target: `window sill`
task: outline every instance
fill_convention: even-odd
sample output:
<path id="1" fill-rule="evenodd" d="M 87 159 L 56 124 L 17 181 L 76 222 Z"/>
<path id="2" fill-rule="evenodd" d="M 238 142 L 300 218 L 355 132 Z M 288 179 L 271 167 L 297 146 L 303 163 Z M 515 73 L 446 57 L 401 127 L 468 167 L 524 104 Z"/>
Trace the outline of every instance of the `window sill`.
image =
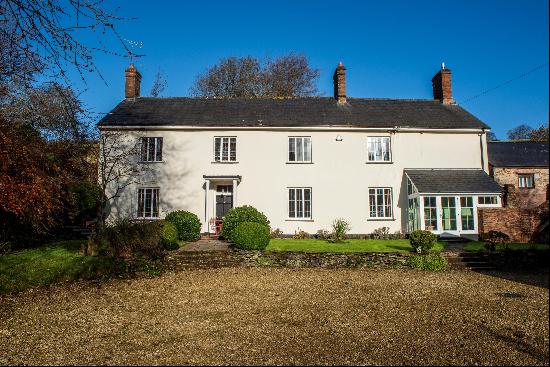
<path id="1" fill-rule="evenodd" d="M 314 162 L 295 162 L 287 161 L 286 164 L 314 164 Z"/>
<path id="2" fill-rule="evenodd" d="M 391 161 L 367 161 L 366 164 L 392 164 L 395 162 Z"/>
<path id="3" fill-rule="evenodd" d="M 367 218 L 367 221 L 394 221 L 397 219 L 393 218 L 369 218 L 371 217 Z"/>
<path id="4" fill-rule="evenodd" d="M 166 163 L 166 161 L 162 160 L 164 161 L 139 161 L 140 164 L 151 164 Z"/>
<path id="5" fill-rule="evenodd" d="M 237 164 L 240 162 L 236 161 L 213 161 L 210 163 L 215 164 Z"/>
<path id="6" fill-rule="evenodd" d="M 291 221 L 308 222 L 314 222 L 314 220 L 310 218 L 288 218 L 284 220 L 287 221 Z"/>

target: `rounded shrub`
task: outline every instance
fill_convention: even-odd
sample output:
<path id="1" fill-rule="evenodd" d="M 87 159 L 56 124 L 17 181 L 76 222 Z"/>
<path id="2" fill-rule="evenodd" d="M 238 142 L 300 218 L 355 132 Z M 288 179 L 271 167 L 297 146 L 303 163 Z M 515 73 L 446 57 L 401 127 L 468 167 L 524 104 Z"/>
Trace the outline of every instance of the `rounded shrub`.
<path id="1" fill-rule="evenodd" d="M 425 253 L 434 247 L 437 242 L 437 236 L 429 231 L 425 230 L 416 230 L 411 232 L 409 236 L 409 240 L 412 247 L 415 252 L 420 253 Z"/>
<path id="2" fill-rule="evenodd" d="M 232 231 L 232 238 L 233 246 L 240 249 L 249 250 L 264 250 L 268 245 L 271 237 L 269 227 L 261 223 L 249 222 L 242 222 Z"/>
<path id="3" fill-rule="evenodd" d="M 201 223 L 197 215 L 193 213 L 186 211 L 180 210 L 171 212 L 166 216 L 165 220 L 174 224 L 177 230 L 179 239 L 187 241 L 195 241 L 199 239 L 200 235 Z"/>
<path id="4" fill-rule="evenodd" d="M 436 255 L 414 255 L 407 258 L 406 264 L 412 268 L 415 268 L 423 270 L 436 271 L 441 271 L 446 270 L 448 266 L 448 262 L 446 258 L 442 256 Z"/>
<path id="5" fill-rule="evenodd" d="M 179 248 L 178 237 L 178 232 L 176 226 L 172 223 L 167 221 L 163 221 L 160 223 L 161 229 L 161 243 L 163 247 L 167 250 L 174 250 Z"/>
<path id="6" fill-rule="evenodd" d="M 224 239 L 233 241 L 231 233 L 239 224 L 246 222 L 252 222 L 261 224 L 265 226 L 269 227 L 269 221 L 265 215 L 254 207 L 245 205 L 246 206 L 237 207 L 230 209 L 226 214 L 223 220 L 223 224 L 222 229 L 220 234 Z"/>

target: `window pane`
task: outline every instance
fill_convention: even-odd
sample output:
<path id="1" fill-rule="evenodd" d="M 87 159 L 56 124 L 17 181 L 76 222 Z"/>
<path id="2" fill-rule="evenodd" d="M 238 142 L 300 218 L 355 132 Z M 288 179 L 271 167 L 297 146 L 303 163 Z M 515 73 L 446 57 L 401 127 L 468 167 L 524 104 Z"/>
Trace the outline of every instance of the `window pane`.
<path id="1" fill-rule="evenodd" d="M 153 189 L 152 192 L 152 217 L 158 217 L 158 199 L 159 189 Z"/>
<path id="2" fill-rule="evenodd" d="M 383 160 L 386 161 L 390 161 L 390 139 L 388 138 L 382 138 L 383 140 L 383 155 L 384 153 Z"/>
<path id="3" fill-rule="evenodd" d="M 215 155 L 215 161 L 220 161 L 221 157 L 221 138 L 215 138 L 215 149 L 214 147 Z"/>
<path id="4" fill-rule="evenodd" d="M 236 161 L 236 138 L 230 138 L 230 160 L 232 161 Z"/>
<path id="5" fill-rule="evenodd" d="M 296 189 L 296 202 L 297 206 L 296 210 L 297 214 L 296 216 L 300 218 L 303 217 L 303 203 L 302 190 L 300 189 Z"/>
<path id="6" fill-rule="evenodd" d="M 307 218 L 311 218 L 311 190 L 309 189 L 304 189 L 304 217 Z"/>
<path id="7" fill-rule="evenodd" d="M 297 156 L 296 160 L 299 162 L 303 161 L 303 143 L 302 138 L 296 138 L 296 150 L 297 152 L 296 156 Z"/>
<path id="8" fill-rule="evenodd" d="M 295 138 L 289 138 L 289 161 L 291 161 L 291 162 L 296 160 L 296 156 L 295 151 L 296 153 L 295 146 Z"/>
<path id="9" fill-rule="evenodd" d="M 222 161 L 226 161 L 230 158 L 228 158 L 229 144 L 228 138 L 222 138 Z"/>
<path id="10" fill-rule="evenodd" d="M 147 143 L 147 138 L 141 138 L 141 161 L 147 161 L 147 150 L 148 152 Z"/>
<path id="11" fill-rule="evenodd" d="M 309 138 L 304 138 L 304 161 L 308 162 L 311 161 L 311 139 Z"/>
<path id="12" fill-rule="evenodd" d="M 143 217 L 144 215 L 144 191 L 143 189 L 139 189 L 138 192 L 138 211 L 137 216 L 139 217 Z"/>
<path id="13" fill-rule="evenodd" d="M 150 217 L 151 215 L 151 190 L 149 189 L 145 189 L 145 194 L 144 213 L 144 217 Z"/>
<path id="14" fill-rule="evenodd" d="M 289 216 L 290 218 L 294 218 L 295 216 L 295 190 L 293 189 L 289 189 Z"/>
<path id="15" fill-rule="evenodd" d="M 162 161 L 162 153 L 163 139 L 161 136 L 160 138 L 156 138 L 156 161 Z"/>
<path id="16" fill-rule="evenodd" d="M 147 161 L 154 161 L 155 153 L 155 138 L 147 138 L 148 142 L 148 152 Z"/>

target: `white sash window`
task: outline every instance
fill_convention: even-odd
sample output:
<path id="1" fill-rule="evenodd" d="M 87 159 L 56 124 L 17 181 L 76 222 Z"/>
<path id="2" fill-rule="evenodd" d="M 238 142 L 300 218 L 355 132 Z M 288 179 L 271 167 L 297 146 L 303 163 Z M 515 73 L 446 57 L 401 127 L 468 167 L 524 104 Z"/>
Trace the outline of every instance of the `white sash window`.
<path id="1" fill-rule="evenodd" d="M 370 218 L 383 219 L 392 219 L 392 188 L 369 188 L 369 198 Z"/>
<path id="2" fill-rule="evenodd" d="M 137 218 L 142 219 L 148 219 L 159 218 L 159 188 L 142 188 L 138 190 L 138 205 Z"/>
<path id="3" fill-rule="evenodd" d="M 158 162 L 162 161 L 162 155 L 163 137 L 142 137 L 140 142 L 141 146 L 141 162 Z"/>
<path id="4" fill-rule="evenodd" d="M 289 188 L 289 193 L 288 198 L 289 202 L 288 211 L 288 217 L 292 219 L 311 219 L 312 203 L 311 188 Z"/>
<path id="5" fill-rule="evenodd" d="M 217 162 L 236 162 L 236 137 L 215 137 L 214 142 L 214 160 Z"/>
<path id="6" fill-rule="evenodd" d="M 368 147 L 368 162 L 391 162 L 391 152 L 390 137 L 367 137 Z"/>
<path id="7" fill-rule="evenodd" d="M 311 137 L 289 137 L 288 154 L 288 162 L 305 163 L 310 163 L 312 155 L 311 152 L 312 148 L 311 141 Z"/>

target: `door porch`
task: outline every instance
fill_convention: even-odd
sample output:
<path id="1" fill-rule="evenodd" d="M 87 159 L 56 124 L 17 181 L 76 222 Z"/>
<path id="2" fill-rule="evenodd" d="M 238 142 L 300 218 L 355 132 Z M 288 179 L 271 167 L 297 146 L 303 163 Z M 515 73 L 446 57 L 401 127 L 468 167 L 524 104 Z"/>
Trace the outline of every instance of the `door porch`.
<path id="1" fill-rule="evenodd" d="M 210 234 L 218 234 L 221 228 L 222 220 L 228 210 L 237 205 L 237 199 L 238 185 L 241 180 L 241 176 L 235 175 L 236 176 L 228 175 L 213 176 L 203 175 L 205 193 L 203 227 L 203 232 Z"/>

